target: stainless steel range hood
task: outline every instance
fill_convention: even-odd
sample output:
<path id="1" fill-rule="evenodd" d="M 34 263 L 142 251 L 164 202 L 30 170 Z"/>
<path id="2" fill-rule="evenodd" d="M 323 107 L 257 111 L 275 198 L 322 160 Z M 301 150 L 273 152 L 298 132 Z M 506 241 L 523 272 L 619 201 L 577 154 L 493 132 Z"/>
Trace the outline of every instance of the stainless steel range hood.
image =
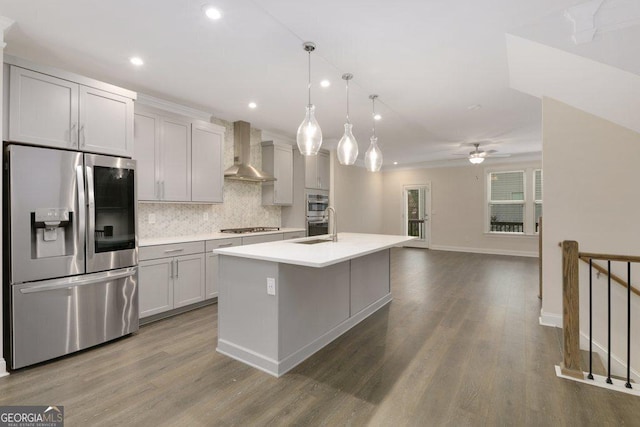
<path id="1" fill-rule="evenodd" d="M 275 181 L 276 178 L 256 168 L 250 164 L 250 123 L 242 121 L 236 121 L 234 124 L 234 165 L 225 170 L 224 175 L 225 179 L 236 180 L 250 182 L 262 182 Z"/>

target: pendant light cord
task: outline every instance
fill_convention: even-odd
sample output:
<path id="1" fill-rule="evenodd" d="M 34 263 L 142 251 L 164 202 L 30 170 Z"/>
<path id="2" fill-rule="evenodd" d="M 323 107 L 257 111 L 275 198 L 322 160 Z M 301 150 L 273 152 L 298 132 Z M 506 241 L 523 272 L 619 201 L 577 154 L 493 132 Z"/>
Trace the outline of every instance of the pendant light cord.
<path id="1" fill-rule="evenodd" d="M 375 118 L 375 98 L 376 97 L 372 98 L 372 103 L 373 109 L 372 107 L 373 113 L 372 112 L 373 129 L 373 137 L 376 137 L 376 133 Z"/>
<path id="2" fill-rule="evenodd" d="M 346 88 L 347 106 L 347 117 L 346 115 L 347 123 L 351 124 L 350 123 L 349 114 L 349 79 L 347 79 L 346 82 Z"/>
<path id="3" fill-rule="evenodd" d="M 309 51 L 308 54 L 308 102 L 308 106 L 311 107 L 311 59 L 311 51 Z"/>

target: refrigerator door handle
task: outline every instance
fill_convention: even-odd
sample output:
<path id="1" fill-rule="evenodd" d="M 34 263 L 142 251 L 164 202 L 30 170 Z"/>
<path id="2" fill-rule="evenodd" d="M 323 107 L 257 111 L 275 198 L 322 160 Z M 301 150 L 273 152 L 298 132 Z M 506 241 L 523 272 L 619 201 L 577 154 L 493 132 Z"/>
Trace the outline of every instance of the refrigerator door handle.
<path id="1" fill-rule="evenodd" d="M 93 170 L 91 166 L 86 166 L 87 197 L 88 215 L 87 234 L 87 258 L 93 258 L 95 251 L 95 200 L 94 189 Z"/>
<path id="2" fill-rule="evenodd" d="M 76 241 L 80 251 L 84 252 L 85 232 L 86 223 L 85 225 L 86 216 L 85 185 L 82 165 L 77 165 L 76 169 L 77 189 L 78 193 L 77 204 L 78 204 L 76 217 L 77 223 L 77 232 Z"/>
<path id="3" fill-rule="evenodd" d="M 74 280 L 76 277 L 58 279 L 49 281 L 45 284 L 31 287 L 27 287 L 20 289 L 20 293 L 27 294 L 54 290 L 63 289 L 70 289 L 79 286 L 84 286 L 133 276 L 136 272 L 137 268 L 129 268 L 120 272 L 106 272 L 94 274 L 84 279 Z"/>

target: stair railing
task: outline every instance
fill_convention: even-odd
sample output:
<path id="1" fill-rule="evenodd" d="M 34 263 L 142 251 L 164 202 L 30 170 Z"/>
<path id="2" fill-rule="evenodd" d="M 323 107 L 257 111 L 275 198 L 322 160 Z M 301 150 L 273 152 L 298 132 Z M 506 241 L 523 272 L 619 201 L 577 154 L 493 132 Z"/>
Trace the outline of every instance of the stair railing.
<path id="1" fill-rule="evenodd" d="M 561 365 L 561 370 L 563 374 L 582 379 L 584 376 L 581 364 L 580 349 L 579 304 L 579 260 L 589 263 L 589 370 L 587 378 L 593 380 L 592 364 L 593 346 L 592 329 L 593 317 L 592 312 L 593 302 L 593 270 L 607 274 L 607 375 L 606 382 L 612 385 L 611 372 L 611 292 L 612 280 L 627 289 L 627 357 L 626 363 L 627 371 L 625 387 L 632 388 L 630 374 L 631 322 L 631 292 L 640 296 L 640 291 L 631 285 L 631 263 L 640 263 L 640 257 L 634 256 L 603 254 L 580 252 L 576 241 L 563 241 L 561 244 L 563 256 L 563 361 Z M 611 262 L 622 262 L 627 264 L 627 281 L 612 273 L 611 269 Z M 598 264 L 593 260 L 603 260 L 607 262 L 607 269 Z"/>

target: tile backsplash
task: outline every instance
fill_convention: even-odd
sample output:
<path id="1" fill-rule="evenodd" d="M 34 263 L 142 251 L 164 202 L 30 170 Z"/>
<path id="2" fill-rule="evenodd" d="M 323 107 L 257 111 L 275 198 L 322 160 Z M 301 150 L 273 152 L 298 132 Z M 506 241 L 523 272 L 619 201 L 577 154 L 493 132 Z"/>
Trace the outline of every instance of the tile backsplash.
<path id="1" fill-rule="evenodd" d="M 139 238 L 183 236 L 197 234 L 217 232 L 222 228 L 233 228 L 255 226 L 281 226 L 281 212 L 280 207 L 262 206 L 262 187 L 260 183 L 250 183 L 225 180 L 224 185 L 224 204 L 157 203 L 139 202 L 138 207 Z M 234 150 L 233 144 L 234 140 L 233 123 L 215 118 L 213 122 L 226 128 L 224 154 L 224 170 L 233 164 Z M 262 163 L 261 152 L 261 130 L 251 129 L 251 161 L 253 165 L 260 168 Z M 155 223 L 149 224 L 149 215 L 155 215 Z"/>

